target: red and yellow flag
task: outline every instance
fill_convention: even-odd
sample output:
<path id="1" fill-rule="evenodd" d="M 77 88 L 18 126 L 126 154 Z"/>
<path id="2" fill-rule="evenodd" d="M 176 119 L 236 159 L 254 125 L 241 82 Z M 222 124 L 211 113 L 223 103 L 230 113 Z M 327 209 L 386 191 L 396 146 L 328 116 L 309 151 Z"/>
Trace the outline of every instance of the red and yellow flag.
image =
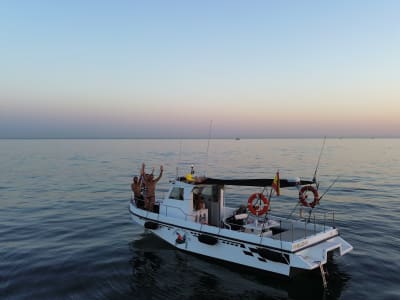
<path id="1" fill-rule="evenodd" d="M 278 170 L 274 178 L 272 183 L 272 187 L 275 191 L 278 197 L 279 195 L 280 197 L 280 185 L 279 172 Z"/>

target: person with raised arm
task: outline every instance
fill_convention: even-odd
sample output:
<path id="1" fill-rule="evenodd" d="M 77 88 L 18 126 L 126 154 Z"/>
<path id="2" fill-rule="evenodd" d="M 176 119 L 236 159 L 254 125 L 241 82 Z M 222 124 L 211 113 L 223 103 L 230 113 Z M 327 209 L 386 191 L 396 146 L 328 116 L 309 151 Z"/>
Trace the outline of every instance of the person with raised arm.
<path id="1" fill-rule="evenodd" d="M 161 164 L 160 169 L 160 173 L 158 177 L 154 179 L 154 169 L 153 167 L 152 173 L 148 174 L 145 173 L 145 164 L 143 163 L 142 165 L 141 174 L 143 178 L 143 181 L 145 185 L 145 193 L 144 197 L 145 201 L 145 209 L 153 212 L 155 200 L 155 194 L 156 184 L 160 179 L 162 177 L 163 171 L 163 167 Z"/>

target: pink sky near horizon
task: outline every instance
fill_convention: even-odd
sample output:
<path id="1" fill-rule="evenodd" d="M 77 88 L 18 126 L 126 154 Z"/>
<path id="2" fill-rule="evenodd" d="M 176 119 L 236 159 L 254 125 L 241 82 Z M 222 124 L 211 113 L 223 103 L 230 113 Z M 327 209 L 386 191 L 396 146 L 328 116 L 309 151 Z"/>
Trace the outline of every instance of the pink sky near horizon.
<path id="1" fill-rule="evenodd" d="M 210 122 L 212 122 L 212 135 L 216 137 L 316 137 L 320 136 L 347 137 L 398 137 L 400 125 L 399 109 L 396 103 L 381 108 L 379 104 L 359 107 L 345 103 L 331 104 L 318 103 L 311 105 L 293 104 L 287 108 L 283 103 L 273 104 L 256 104 L 251 108 L 247 107 L 246 102 L 232 105 L 218 103 L 214 104 L 210 103 L 204 105 L 187 103 L 168 105 L 168 102 L 154 106 L 151 113 L 147 113 L 148 108 L 144 106 L 140 108 L 136 105 L 122 107 L 107 105 L 95 108 L 88 103 L 82 104 L 78 107 L 58 104 L 48 104 L 36 105 L 27 109 L 23 104 L 19 109 L 1 109 L 6 113 L 2 120 L 12 123 L 16 120 L 23 120 L 21 130 L 24 126 L 31 127 L 35 124 L 44 127 L 48 126 L 63 131 L 76 130 L 82 127 L 84 136 L 90 135 L 90 131 L 104 133 L 105 137 L 172 137 L 176 138 L 185 137 L 208 137 Z M 14 124 L 16 131 L 19 124 Z"/>

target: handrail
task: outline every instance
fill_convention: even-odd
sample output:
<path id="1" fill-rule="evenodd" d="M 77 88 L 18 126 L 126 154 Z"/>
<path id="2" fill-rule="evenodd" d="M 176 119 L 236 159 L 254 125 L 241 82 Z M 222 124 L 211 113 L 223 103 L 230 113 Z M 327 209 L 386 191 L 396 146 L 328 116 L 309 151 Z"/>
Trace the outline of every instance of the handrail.
<path id="1" fill-rule="evenodd" d="M 225 223 L 223 224 L 227 226 L 229 230 L 232 230 L 230 223 L 227 223 L 224 219 L 223 223 Z"/>
<path id="2" fill-rule="evenodd" d="M 185 218 L 186 221 L 188 217 L 196 216 L 193 214 L 188 214 L 180 207 L 172 205 L 163 204 L 163 205 L 166 209 L 165 210 L 165 215 L 168 216 L 168 208 L 172 208 L 176 209 L 182 213 L 182 214 Z"/>
<path id="3" fill-rule="evenodd" d="M 283 234 L 286 230 L 287 234 L 285 240 L 292 242 L 299 241 L 318 234 L 327 232 L 328 228 L 335 228 L 335 211 L 331 210 L 324 210 L 316 213 L 314 212 L 309 216 L 303 216 L 298 219 L 288 218 L 284 216 L 278 215 L 274 215 L 280 223 L 279 227 L 280 231 L 277 235 L 282 243 Z"/>
<path id="4" fill-rule="evenodd" d="M 310 214 L 305 215 L 298 218 L 288 218 L 278 214 L 273 216 L 279 223 L 279 233 L 274 234 L 277 236 L 279 234 L 279 238 L 282 248 L 282 243 L 285 241 L 289 241 L 293 242 L 302 240 L 314 235 L 316 235 L 327 232 L 328 229 L 335 228 L 335 210 L 318 209 L 318 211 L 314 211 Z M 177 213 L 182 215 L 187 222 L 189 216 L 194 218 L 195 214 L 186 212 L 183 208 L 175 205 L 165 204 L 159 202 L 160 206 L 160 211 L 161 213 L 161 203 L 163 208 L 165 206 L 165 216 L 168 216 L 172 214 L 168 210 L 174 209 Z M 230 230 L 234 230 L 232 225 L 241 225 L 234 223 L 227 222 L 227 217 L 222 220 L 223 228 Z M 263 241 L 264 237 L 261 233 L 260 236 L 260 243 Z M 282 235 L 284 231 L 288 233 L 286 235 Z M 150 213 L 148 210 L 146 214 Z M 221 229 L 221 226 L 217 226 Z"/>
<path id="5" fill-rule="evenodd" d="M 308 217 L 304 217 L 300 219 L 304 224 L 304 238 L 306 238 L 310 236 L 318 234 L 320 231 L 317 230 L 317 226 L 321 227 L 319 226 L 322 226 L 322 232 L 326 233 L 327 227 L 330 227 L 335 228 L 334 223 L 335 225 L 335 213 L 332 209 L 331 211 L 325 211 L 320 213 L 323 215 L 318 218 L 316 213 L 311 213 L 313 214 Z M 313 233 L 310 233 L 310 228 L 309 224 L 313 224 Z M 318 219 L 322 220 L 322 223 L 317 223 Z M 332 226 L 327 224 L 332 223 Z M 293 239 L 292 237 L 292 241 L 293 243 Z M 331 217 L 328 216 L 331 215 Z"/>

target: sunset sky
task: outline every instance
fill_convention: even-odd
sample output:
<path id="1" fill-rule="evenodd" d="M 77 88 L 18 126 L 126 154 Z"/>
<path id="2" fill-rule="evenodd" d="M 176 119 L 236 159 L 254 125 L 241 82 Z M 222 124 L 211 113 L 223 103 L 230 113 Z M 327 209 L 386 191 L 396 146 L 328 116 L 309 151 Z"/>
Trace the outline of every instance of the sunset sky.
<path id="1" fill-rule="evenodd" d="M 400 1 L 339 0 L 335 1 L 241 1 L 237 0 L 205 1 L 104 1 L 98 0 L 38 1 L 0 0 L 0 138 L 207 138 L 212 119 L 212 136 L 217 138 L 310 137 L 400 137 Z"/>

